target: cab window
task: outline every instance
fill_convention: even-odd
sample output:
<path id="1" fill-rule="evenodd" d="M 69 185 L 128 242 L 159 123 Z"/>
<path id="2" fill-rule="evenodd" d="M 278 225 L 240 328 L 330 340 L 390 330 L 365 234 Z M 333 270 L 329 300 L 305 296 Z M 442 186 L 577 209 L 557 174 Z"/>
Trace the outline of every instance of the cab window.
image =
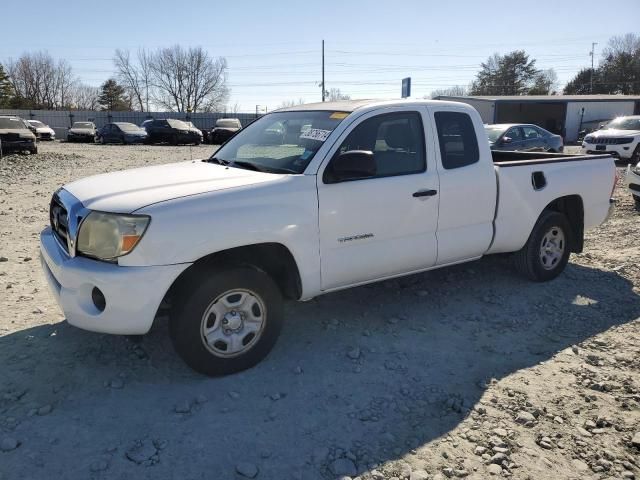
<path id="1" fill-rule="evenodd" d="M 475 163 L 479 161 L 479 150 L 478 143 L 473 123 L 468 114 L 459 112 L 435 112 L 435 119 L 439 143 L 442 165 L 444 169 L 452 169 L 464 167 Z"/>
<path id="2" fill-rule="evenodd" d="M 361 150 L 372 152 L 375 165 L 376 174 L 366 178 L 376 178 L 412 174 L 424 172 L 426 168 L 424 133 L 421 117 L 418 112 L 399 112 L 375 116 L 364 121 L 355 127 L 343 142 L 333 157 L 325 173 L 325 182 L 333 182 L 332 163 L 336 161 L 338 156 L 348 151 Z"/>

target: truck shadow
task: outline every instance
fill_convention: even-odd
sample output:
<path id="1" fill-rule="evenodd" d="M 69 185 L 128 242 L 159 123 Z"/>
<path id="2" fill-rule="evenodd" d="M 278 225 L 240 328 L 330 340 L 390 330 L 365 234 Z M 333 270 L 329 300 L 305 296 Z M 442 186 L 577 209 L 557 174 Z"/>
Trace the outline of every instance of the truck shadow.
<path id="1" fill-rule="evenodd" d="M 0 471 L 28 479 L 45 471 L 52 477 L 87 478 L 90 464 L 105 455 L 110 477 L 134 475 L 138 478 L 199 478 L 202 471 L 215 471 L 218 479 L 235 478 L 234 466 L 243 460 L 259 466 L 261 478 L 333 478 L 327 466 L 337 458 L 349 458 L 361 472 L 383 462 L 395 460 L 446 435 L 459 424 L 482 397 L 488 383 L 544 362 L 559 352 L 608 329 L 640 318 L 640 297 L 634 292 L 632 283 L 617 274 L 571 264 L 563 276 L 550 283 L 532 284 L 512 273 L 503 258 L 491 258 L 474 263 L 336 293 L 305 303 L 288 305 L 286 326 L 276 348 L 264 362 L 249 371 L 223 378 L 204 378 L 188 370 L 172 351 L 163 319 L 139 345 L 127 339 L 83 332 L 63 323 L 36 327 L 0 337 L 0 395 L 0 412 L 15 419 L 15 426 L 0 425 L 24 444 L 4 459 Z M 152 447 L 160 463 L 147 470 L 126 458 L 125 452 L 134 441 L 163 443 L 162 449 Z M 30 409 L 50 403 L 54 411 L 46 416 L 30 416 Z M 36 450 L 41 464 L 23 460 Z M 25 391 L 19 399 L 9 400 L 6 393 Z M 59 459 L 73 455 L 73 469 Z"/>

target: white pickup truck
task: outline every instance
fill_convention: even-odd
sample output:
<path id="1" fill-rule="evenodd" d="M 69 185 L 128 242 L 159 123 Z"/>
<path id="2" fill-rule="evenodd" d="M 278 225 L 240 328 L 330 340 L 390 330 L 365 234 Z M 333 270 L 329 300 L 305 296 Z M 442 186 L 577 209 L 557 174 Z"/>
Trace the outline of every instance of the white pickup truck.
<path id="1" fill-rule="evenodd" d="M 169 331 L 176 349 L 189 366 L 204 374 L 219 375 L 247 369 L 265 357 L 276 341 L 283 321 L 283 298 L 306 300 L 328 292 L 477 259 L 487 254 L 514 252 L 517 268 L 534 281 L 551 280 L 563 271 L 571 253 L 583 250 L 583 231 L 604 222 L 609 213 L 616 174 L 612 156 L 491 152 L 479 114 L 463 103 L 432 101 L 352 101 L 295 106 L 262 116 L 223 145 L 211 158 L 110 173 L 76 181 L 55 192 L 50 207 L 50 225 L 41 234 L 42 267 L 69 323 L 88 330 L 118 334 L 146 334 L 161 304 L 171 305 Z"/>

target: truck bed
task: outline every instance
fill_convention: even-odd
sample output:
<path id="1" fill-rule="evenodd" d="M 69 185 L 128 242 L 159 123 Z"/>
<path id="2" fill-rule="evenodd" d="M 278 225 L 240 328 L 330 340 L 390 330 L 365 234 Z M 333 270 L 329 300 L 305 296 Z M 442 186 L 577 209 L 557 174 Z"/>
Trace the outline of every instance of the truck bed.
<path id="1" fill-rule="evenodd" d="M 567 161 L 596 160 L 606 158 L 611 158 L 610 154 L 600 155 L 593 155 L 557 153 L 535 152 L 505 151 L 496 151 L 492 150 L 491 152 L 494 164 L 504 167 L 515 166 L 522 164 L 553 163 Z"/>
<path id="2" fill-rule="evenodd" d="M 582 213 L 584 231 L 602 223 L 605 219 L 609 210 L 609 199 L 615 180 L 615 165 L 612 155 L 575 155 L 532 152 L 497 152 L 492 152 L 497 184 L 497 206 L 494 224 L 494 238 L 488 253 L 500 253 L 517 251 L 524 245 L 540 213 L 552 203 L 560 199 L 564 202 L 575 202 Z"/>

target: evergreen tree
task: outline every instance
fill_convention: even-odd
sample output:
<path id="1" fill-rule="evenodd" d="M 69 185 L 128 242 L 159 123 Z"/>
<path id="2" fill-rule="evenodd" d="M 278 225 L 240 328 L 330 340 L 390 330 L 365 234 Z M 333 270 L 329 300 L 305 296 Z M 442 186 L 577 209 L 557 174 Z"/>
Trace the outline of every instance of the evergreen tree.
<path id="1" fill-rule="evenodd" d="M 11 106 L 11 103 L 14 96 L 14 91 L 13 87 L 10 82 L 8 76 L 5 72 L 2 64 L 0 64 L 0 108 L 7 108 Z"/>
<path id="2" fill-rule="evenodd" d="M 525 51 L 517 50 L 502 56 L 496 53 L 485 62 L 481 64 L 481 68 L 471 86 L 471 95 L 526 95 L 534 85 L 541 72 L 535 66 L 535 59 L 530 60 Z"/>
<path id="3" fill-rule="evenodd" d="M 117 83 L 115 79 L 107 79 L 101 87 L 98 103 L 102 108 L 102 110 L 121 111 L 131 109 L 131 103 L 126 94 L 125 88 Z"/>

